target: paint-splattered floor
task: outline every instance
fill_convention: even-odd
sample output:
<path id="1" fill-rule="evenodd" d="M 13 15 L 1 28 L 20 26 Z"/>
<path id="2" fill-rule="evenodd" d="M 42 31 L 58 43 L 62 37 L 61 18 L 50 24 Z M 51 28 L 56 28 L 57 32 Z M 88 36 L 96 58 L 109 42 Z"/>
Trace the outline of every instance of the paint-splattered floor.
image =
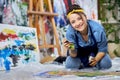
<path id="1" fill-rule="evenodd" d="M 84 80 L 82 79 L 87 80 L 120 80 L 120 76 L 114 75 L 110 74 L 112 75 L 104 75 L 100 76 L 88 77 L 85 76 L 83 77 L 72 75 L 65 75 L 58 77 L 57 76 L 55 77 L 47 78 L 39 76 L 34 76 L 37 74 L 41 72 L 53 70 L 66 70 L 63 65 L 48 64 L 44 64 L 43 66 L 43 64 L 35 63 L 30 63 L 32 64 L 23 65 L 22 67 L 14 69 L 8 72 L 2 71 L 0 71 L 0 80 Z M 112 61 L 113 66 L 111 66 L 113 67 L 107 70 L 103 70 L 102 72 L 111 72 L 120 71 L 120 58 L 114 58 Z M 87 71 L 89 72 L 94 70 L 91 69 L 84 69 L 80 71 L 88 72 Z M 68 71 L 70 71 L 69 69 Z"/>

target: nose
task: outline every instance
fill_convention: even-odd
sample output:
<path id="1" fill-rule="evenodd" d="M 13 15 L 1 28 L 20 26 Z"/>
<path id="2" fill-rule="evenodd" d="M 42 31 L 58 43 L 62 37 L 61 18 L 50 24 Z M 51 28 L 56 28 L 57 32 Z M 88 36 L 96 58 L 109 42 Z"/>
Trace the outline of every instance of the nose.
<path id="1" fill-rule="evenodd" d="M 82 22 L 77 21 L 76 23 L 76 27 L 79 27 L 81 23 Z"/>

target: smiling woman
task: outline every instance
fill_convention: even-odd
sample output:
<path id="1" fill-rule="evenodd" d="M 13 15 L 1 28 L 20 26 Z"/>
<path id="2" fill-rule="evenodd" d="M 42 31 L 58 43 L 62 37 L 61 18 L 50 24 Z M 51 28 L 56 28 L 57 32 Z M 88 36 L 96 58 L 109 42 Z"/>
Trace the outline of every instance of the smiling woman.
<path id="1" fill-rule="evenodd" d="M 98 69 L 107 69 L 111 67 L 112 65 L 110 57 L 107 53 L 108 52 L 107 47 L 107 40 L 105 31 L 103 27 L 103 26 L 96 22 L 92 20 L 87 20 L 86 14 L 85 14 L 83 9 L 78 5 L 77 4 L 73 4 L 70 8 L 67 13 L 67 17 L 68 19 L 70 24 L 68 30 L 67 28 L 66 36 L 66 40 L 63 41 L 65 47 L 69 50 L 68 52 L 68 56 L 66 60 L 66 68 L 75 68 L 77 69 L 85 67 L 96 67 Z M 73 48 L 72 50 L 69 48 L 71 44 L 72 42 L 74 45 L 74 53 L 71 52 L 73 52 Z M 92 56 L 92 57 L 90 60 L 89 58 Z"/>

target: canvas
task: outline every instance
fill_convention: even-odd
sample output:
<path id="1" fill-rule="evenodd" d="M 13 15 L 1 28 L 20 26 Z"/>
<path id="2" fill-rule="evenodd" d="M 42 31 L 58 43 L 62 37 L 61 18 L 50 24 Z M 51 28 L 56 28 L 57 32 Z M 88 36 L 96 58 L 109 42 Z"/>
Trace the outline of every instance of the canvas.
<path id="1" fill-rule="evenodd" d="M 10 25 L 4 24 L 0 24 L 0 70 L 8 70 L 13 69 L 32 62 L 39 62 L 40 58 L 39 60 L 39 52 L 38 43 L 36 29 L 34 28 L 20 26 Z"/>

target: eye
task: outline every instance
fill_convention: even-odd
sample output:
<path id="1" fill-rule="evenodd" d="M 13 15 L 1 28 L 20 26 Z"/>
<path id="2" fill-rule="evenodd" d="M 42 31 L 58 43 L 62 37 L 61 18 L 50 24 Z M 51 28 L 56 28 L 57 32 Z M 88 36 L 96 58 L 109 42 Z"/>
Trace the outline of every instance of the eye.
<path id="1" fill-rule="evenodd" d="M 75 20 L 73 20 L 72 19 L 71 24 L 74 24 L 75 22 Z"/>
<path id="2" fill-rule="evenodd" d="M 78 17 L 77 20 L 82 20 L 82 17 Z"/>

